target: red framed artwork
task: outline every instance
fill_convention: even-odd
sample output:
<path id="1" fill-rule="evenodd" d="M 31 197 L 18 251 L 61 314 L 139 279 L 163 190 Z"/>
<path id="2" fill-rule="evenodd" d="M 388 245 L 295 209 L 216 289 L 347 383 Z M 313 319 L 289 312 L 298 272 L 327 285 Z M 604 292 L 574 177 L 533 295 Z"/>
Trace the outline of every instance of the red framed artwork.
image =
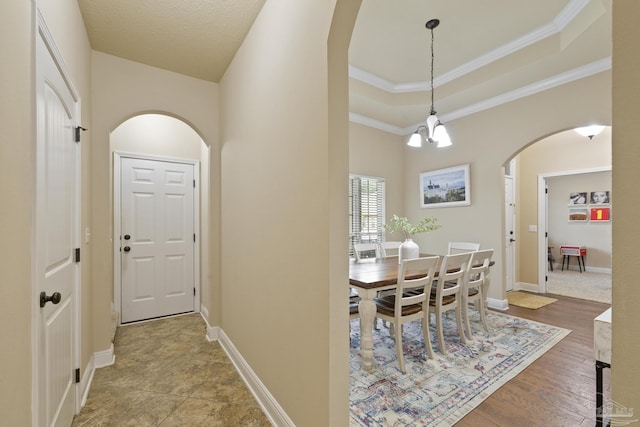
<path id="1" fill-rule="evenodd" d="M 611 211 L 609 207 L 590 207 L 590 221 L 595 222 L 607 222 L 611 220 Z"/>

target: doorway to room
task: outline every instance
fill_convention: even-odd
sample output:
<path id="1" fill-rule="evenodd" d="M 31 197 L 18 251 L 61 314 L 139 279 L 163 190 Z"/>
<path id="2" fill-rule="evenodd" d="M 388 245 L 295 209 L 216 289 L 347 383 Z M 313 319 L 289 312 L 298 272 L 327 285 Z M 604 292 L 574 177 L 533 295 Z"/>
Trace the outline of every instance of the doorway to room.
<path id="1" fill-rule="evenodd" d="M 110 134 L 110 149 L 113 161 L 113 200 L 114 308 L 117 325 L 172 315 L 200 311 L 202 277 L 209 274 L 202 271 L 200 259 L 208 254 L 208 226 L 199 219 L 208 217 L 209 150 L 200 137 L 188 124 L 176 118 L 162 114 L 143 114 L 131 118 L 120 125 Z"/>

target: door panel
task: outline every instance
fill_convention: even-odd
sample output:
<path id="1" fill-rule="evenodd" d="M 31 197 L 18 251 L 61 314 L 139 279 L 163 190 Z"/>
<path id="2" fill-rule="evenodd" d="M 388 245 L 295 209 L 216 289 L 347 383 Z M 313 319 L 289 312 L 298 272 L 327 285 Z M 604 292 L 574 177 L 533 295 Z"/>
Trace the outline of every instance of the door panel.
<path id="1" fill-rule="evenodd" d="M 142 159 L 122 158 L 121 167 L 121 225 L 123 238 L 121 242 L 121 269 L 122 319 L 123 323 L 180 313 L 194 311 L 195 302 L 194 289 L 194 194 L 193 183 L 194 165 Z"/>
<path id="2" fill-rule="evenodd" d="M 49 426 L 69 426 L 75 412 L 75 381 L 77 329 L 75 324 L 76 304 L 75 294 L 79 280 L 79 264 L 75 262 L 75 249 L 77 245 L 79 222 L 77 205 L 80 188 L 78 177 L 79 146 L 74 140 L 76 102 L 45 42 L 39 32 L 37 39 L 36 89 L 37 93 L 36 218 L 35 222 L 36 248 L 35 268 L 36 292 L 38 340 L 37 344 L 38 370 L 35 382 L 38 392 L 38 425 Z M 42 291 L 51 297 L 55 292 L 61 294 L 59 303 L 49 302 L 42 307 L 38 299 Z"/>
<path id="3" fill-rule="evenodd" d="M 505 258 L 506 290 L 510 291 L 514 289 L 515 275 L 515 244 L 516 240 L 515 225 L 515 215 L 514 192 L 513 178 L 509 176 L 505 176 L 505 233 L 506 237 L 505 248 Z"/>

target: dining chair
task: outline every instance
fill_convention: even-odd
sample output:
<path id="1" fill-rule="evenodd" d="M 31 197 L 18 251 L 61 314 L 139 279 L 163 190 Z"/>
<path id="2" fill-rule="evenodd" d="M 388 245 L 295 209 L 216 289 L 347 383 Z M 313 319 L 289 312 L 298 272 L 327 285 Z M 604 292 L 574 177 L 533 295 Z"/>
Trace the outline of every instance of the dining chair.
<path id="1" fill-rule="evenodd" d="M 403 353 L 402 340 L 403 324 L 410 321 L 421 319 L 424 339 L 428 357 L 433 359 L 433 351 L 429 335 L 429 293 L 440 256 L 433 256 L 403 261 L 398 270 L 397 286 L 394 294 L 374 299 L 376 306 L 377 316 L 393 325 L 398 362 L 402 373 L 406 373 Z M 411 294 L 405 293 L 406 288 L 413 290 Z"/>
<path id="2" fill-rule="evenodd" d="M 371 258 L 380 258 L 380 253 L 379 249 L 378 244 L 374 243 L 355 243 L 353 244 L 355 259 L 355 261 L 358 262 L 362 259 Z"/>
<path id="3" fill-rule="evenodd" d="M 443 316 L 447 311 L 454 310 L 459 334 L 462 343 L 466 343 L 465 334 L 462 316 L 462 293 L 465 278 L 472 252 L 467 252 L 458 254 L 443 256 L 436 283 L 431 290 L 429 303 L 434 309 L 435 322 L 438 338 L 439 347 L 442 354 L 446 355 L 447 353 L 444 341 L 443 322 Z"/>
<path id="4" fill-rule="evenodd" d="M 491 249 L 477 251 L 472 253 L 470 258 L 468 270 L 464 282 L 464 289 L 462 292 L 462 304 L 463 308 L 462 312 L 468 338 L 473 339 L 469 314 L 470 304 L 474 305 L 480 316 L 480 320 L 486 332 L 490 332 L 487 322 L 486 291 L 484 285 L 488 275 L 491 260 L 494 250 Z"/>
<path id="5" fill-rule="evenodd" d="M 480 243 L 466 242 L 449 242 L 448 247 L 448 254 L 450 255 L 459 253 L 468 252 L 478 251 L 480 247 Z"/>
<path id="6" fill-rule="evenodd" d="M 398 241 L 386 241 L 381 243 L 380 244 L 380 254 L 382 258 L 397 256 L 399 255 L 399 248 L 402 242 Z"/>

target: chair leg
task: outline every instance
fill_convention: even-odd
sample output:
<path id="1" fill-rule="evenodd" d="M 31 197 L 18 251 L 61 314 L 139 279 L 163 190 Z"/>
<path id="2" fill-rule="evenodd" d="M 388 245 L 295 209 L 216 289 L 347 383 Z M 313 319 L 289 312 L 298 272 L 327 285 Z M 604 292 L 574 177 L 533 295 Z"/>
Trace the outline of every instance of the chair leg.
<path id="1" fill-rule="evenodd" d="M 442 319 L 443 313 L 437 307 L 436 309 L 435 318 L 438 337 L 438 343 L 440 348 L 440 352 L 444 355 L 447 355 L 446 347 L 445 347 L 443 331 Z"/>
<path id="2" fill-rule="evenodd" d="M 399 325 L 396 329 L 395 339 L 396 345 L 397 356 L 401 372 L 406 375 L 406 372 L 403 354 L 402 339 L 402 325 Z M 392 325 L 397 325 L 396 323 Z"/>
<path id="3" fill-rule="evenodd" d="M 462 314 L 463 321 L 465 328 L 465 330 L 467 334 L 469 339 L 472 340 L 474 339 L 471 327 L 469 312 L 469 303 L 465 301 L 464 305 L 463 303 Z"/>
<path id="4" fill-rule="evenodd" d="M 458 329 L 461 341 L 464 344 L 466 344 L 465 331 L 462 319 L 462 308 L 460 304 L 457 304 L 459 305 L 455 308 L 456 320 Z"/>
<path id="5" fill-rule="evenodd" d="M 425 344 L 427 351 L 428 358 L 433 359 L 434 359 L 434 354 L 432 346 L 430 339 L 429 324 L 429 316 L 428 314 L 422 318 L 422 323 L 423 333 Z"/>
<path id="6" fill-rule="evenodd" d="M 485 331 L 489 333 L 489 327 L 487 321 L 487 310 L 484 304 L 484 299 L 481 299 L 477 301 L 477 305 L 480 316 L 481 322 Z"/>

